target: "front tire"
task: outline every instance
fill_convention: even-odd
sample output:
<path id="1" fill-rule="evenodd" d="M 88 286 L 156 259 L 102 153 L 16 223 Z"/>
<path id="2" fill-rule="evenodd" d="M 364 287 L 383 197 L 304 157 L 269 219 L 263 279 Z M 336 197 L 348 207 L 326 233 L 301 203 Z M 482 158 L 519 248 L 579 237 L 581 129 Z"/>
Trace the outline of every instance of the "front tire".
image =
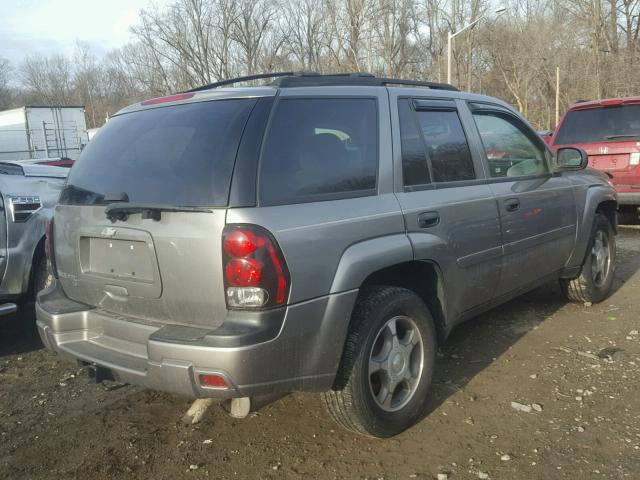
<path id="1" fill-rule="evenodd" d="M 608 297 L 612 286 L 615 268 L 616 250 L 615 235 L 611 223 L 605 215 L 598 213 L 595 217 L 586 257 L 582 266 L 580 275 L 574 279 L 561 279 L 561 288 L 569 301 L 580 303 L 598 303 Z"/>
<path id="2" fill-rule="evenodd" d="M 437 344 L 434 324 L 429 311 L 422 300 L 412 291 L 396 287 L 370 287 L 360 293 L 353 315 L 341 363 L 333 389 L 322 394 L 323 403 L 328 412 L 337 423 L 354 432 L 375 437 L 384 438 L 396 435 L 419 421 L 425 413 L 427 393 L 431 382 Z"/>

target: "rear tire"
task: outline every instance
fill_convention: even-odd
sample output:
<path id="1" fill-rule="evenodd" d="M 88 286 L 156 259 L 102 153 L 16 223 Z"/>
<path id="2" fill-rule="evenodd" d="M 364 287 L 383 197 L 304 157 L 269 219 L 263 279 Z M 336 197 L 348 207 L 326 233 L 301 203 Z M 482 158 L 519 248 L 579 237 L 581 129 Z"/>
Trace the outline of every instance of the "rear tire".
<path id="1" fill-rule="evenodd" d="M 437 345 L 434 324 L 429 311 L 422 300 L 410 290 L 394 287 L 371 287 L 361 291 L 353 313 L 341 363 L 333 389 L 321 395 L 326 409 L 337 423 L 354 432 L 374 437 L 385 438 L 398 434 L 418 422 L 425 413 L 427 394 L 431 381 Z"/>
<path id="2" fill-rule="evenodd" d="M 561 287 L 568 300 L 579 303 L 597 303 L 607 298 L 610 292 L 613 280 L 615 268 L 616 250 L 615 237 L 612 225 L 605 215 L 598 213 L 595 217 L 592 231 L 588 246 L 588 250 L 579 276 L 574 279 L 561 279 Z"/>

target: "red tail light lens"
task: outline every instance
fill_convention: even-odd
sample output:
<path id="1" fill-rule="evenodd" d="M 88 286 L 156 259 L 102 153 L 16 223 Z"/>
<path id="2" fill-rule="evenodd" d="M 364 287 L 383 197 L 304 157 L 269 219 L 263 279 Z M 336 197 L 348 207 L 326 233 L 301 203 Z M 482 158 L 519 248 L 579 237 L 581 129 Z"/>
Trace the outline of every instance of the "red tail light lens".
<path id="1" fill-rule="evenodd" d="M 44 248 L 46 257 L 50 266 L 51 272 L 55 278 L 58 278 L 57 267 L 55 262 L 54 239 L 54 221 L 52 218 L 48 223 L 46 227 L 45 240 Z"/>
<path id="2" fill-rule="evenodd" d="M 177 101 L 184 100 L 191 98 L 196 94 L 193 93 L 185 93 L 181 94 L 177 94 L 163 97 L 159 97 L 148 100 L 141 102 L 141 105 L 145 106 L 158 104 Z"/>
<path id="3" fill-rule="evenodd" d="M 224 249 L 227 254 L 233 257 L 245 257 L 253 253 L 259 246 L 262 247 L 263 243 L 260 238 L 255 235 L 252 231 L 236 229 L 230 232 L 224 239 Z"/>
<path id="4" fill-rule="evenodd" d="M 225 270 L 225 275 L 230 285 L 242 287 L 247 286 L 259 286 L 263 267 L 260 261 L 251 258 L 233 258 L 228 261 Z"/>
<path id="5" fill-rule="evenodd" d="M 201 386 L 206 388 L 227 389 L 228 386 L 224 377 L 219 375 L 213 374 L 200 374 L 199 379 Z"/>
<path id="6" fill-rule="evenodd" d="M 267 308 L 286 304 L 290 282 L 289 273 L 283 256 L 274 238 L 266 229 L 253 225 L 228 225 L 223 232 L 223 254 L 225 289 L 228 308 Z"/>

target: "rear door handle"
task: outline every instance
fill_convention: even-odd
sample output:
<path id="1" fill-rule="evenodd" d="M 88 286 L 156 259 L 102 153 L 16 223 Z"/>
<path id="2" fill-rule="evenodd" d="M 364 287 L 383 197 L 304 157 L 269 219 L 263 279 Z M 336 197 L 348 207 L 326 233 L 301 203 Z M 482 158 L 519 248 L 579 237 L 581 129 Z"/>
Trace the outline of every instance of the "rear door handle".
<path id="1" fill-rule="evenodd" d="M 424 212 L 418 215 L 418 224 L 419 228 L 428 228 L 433 226 L 438 225 L 440 220 L 439 213 L 434 211 Z"/>
<path id="2" fill-rule="evenodd" d="M 520 202 L 519 199 L 515 198 L 511 198 L 504 201 L 506 211 L 511 212 L 518 210 L 520 206 Z"/>

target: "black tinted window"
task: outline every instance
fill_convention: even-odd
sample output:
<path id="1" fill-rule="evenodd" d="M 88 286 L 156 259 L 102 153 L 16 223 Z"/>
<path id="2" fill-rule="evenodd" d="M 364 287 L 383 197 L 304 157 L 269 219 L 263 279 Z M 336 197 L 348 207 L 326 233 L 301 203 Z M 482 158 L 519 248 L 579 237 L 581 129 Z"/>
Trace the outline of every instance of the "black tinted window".
<path id="1" fill-rule="evenodd" d="M 460 120 L 456 111 L 435 111 L 417 111 L 420 129 L 425 142 L 427 154 L 429 158 L 431 167 L 431 175 L 434 182 L 445 182 L 475 179 L 475 173 L 469 147 Z"/>
<path id="2" fill-rule="evenodd" d="M 535 144 L 532 138 L 537 138 L 535 133 L 526 129 L 508 117 L 504 117 L 498 114 L 482 113 L 473 115 L 483 143 L 489 171 L 490 177 L 512 177 L 545 174 L 548 170 L 545 160 L 544 150 Z"/>
<path id="3" fill-rule="evenodd" d="M 375 99 L 320 99 L 282 99 L 276 107 L 265 142 L 261 164 L 259 189 L 261 202 L 265 204 L 277 204 L 324 200 L 360 194 L 364 195 L 373 193 L 376 186 L 377 160 L 377 112 Z"/>
<path id="4" fill-rule="evenodd" d="M 401 142 L 403 178 L 403 184 L 406 186 L 420 185 L 430 183 L 430 178 L 423 140 L 417 126 L 417 122 L 408 99 L 400 99 L 398 104 L 399 110 Z"/>
<path id="5" fill-rule="evenodd" d="M 127 193 L 130 202 L 159 203 L 183 206 L 223 206 L 227 204 L 231 175 L 236 154 L 244 126 L 256 99 L 239 99 L 203 102 L 149 109 L 113 117 L 89 143 L 70 172 L 67 185 L 61 197 L 61 202 L 78 204 L 105 203 L 104 197 Z"/>
<path id="6" fill-rule="evenodd" d="M 568 112 L 554 141 L 554 145 L 575 144 L 613 140 L 637 140 L 640 136 L 640 105 L 628 105 L 624 106 L 593 108 Z"/>

